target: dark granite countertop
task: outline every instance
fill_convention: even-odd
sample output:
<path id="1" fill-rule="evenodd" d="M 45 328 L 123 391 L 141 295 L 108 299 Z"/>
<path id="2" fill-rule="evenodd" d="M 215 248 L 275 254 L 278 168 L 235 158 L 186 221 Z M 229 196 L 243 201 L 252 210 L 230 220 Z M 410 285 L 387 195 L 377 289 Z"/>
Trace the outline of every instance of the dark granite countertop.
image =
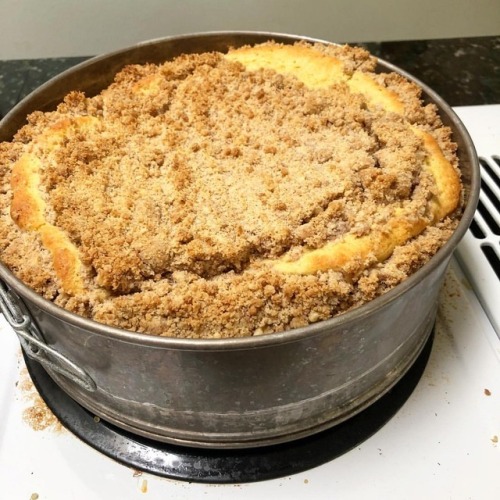
<path id="1" fill-rule="evenodd" d="M 363 45 L 375 55 L 400 67 L 434 89 L 451 106 L 491 104 L 500 104 L 500 36 L 492 37 L 460 38 L 433 40 L 363 43 Z M 4 115 L 22 98 L 50 78 L 87 58 L 66 58 L 0 61 L 0 116 Z"/>

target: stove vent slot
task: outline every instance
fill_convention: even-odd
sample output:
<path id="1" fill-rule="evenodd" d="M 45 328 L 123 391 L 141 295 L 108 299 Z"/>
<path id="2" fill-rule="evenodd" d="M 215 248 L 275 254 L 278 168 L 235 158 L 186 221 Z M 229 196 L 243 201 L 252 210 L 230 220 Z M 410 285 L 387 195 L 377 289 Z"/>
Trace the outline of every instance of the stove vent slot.
<path id="1" fill-rule="evenodd" d="M 469 229 L 473 236 L 478 239 L 483 239 L 487 236 L 485 234 L 474 218 L 472 221 Z"/>
<path id="2" fill-rule="evenodd" d="M 493 234 L 500 235 L 500 227 L 496 220 L 492 211 L 483 203 L 481 198 L 478 203 L 478 207 L 477 208 L 478 212 L 482 217 L 484 221 L 487 225 Z M 483 234 L 482 238 L 485 238 L 486 235 Z M 487 192 L 486 191 L 481 188 L 483 192 Z"/>
<path id="3" fill-rule="evenodd" d="M 500 280 L 500 258 L 492 245 L 487 244 L 480 246 L 486 258 L 493 269 L 498 279 Z"/>

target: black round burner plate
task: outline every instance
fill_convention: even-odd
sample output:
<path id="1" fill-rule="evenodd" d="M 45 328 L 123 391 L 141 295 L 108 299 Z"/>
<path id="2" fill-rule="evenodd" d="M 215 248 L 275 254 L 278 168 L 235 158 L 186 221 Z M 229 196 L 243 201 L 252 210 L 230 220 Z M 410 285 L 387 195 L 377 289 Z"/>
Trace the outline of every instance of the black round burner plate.
<path id="1" fill-rule="evenodd" d="M 426 366 L 432 348 L 433 334 L 414 364 L 399 382 L 387 393 L 366 409 L 344 422 L 311 436 L 287 443 L 257 448 L 230 450 L 198 449 L 163 443 L 132 434 L 97 418 L 73 400 L 56 384 L 39 364 L 25 356 L 25 360 L 32 379 L 42 398 L 64 426 L 90 446 L 121 463 L 135 469 L 168 478 L 192 482 L 213 483 L 241 483 L 267 480 L 286 476 L 307 470 L 330 461 L 359 445 L 375 433 L 395 415 L 414 390 Z"/>

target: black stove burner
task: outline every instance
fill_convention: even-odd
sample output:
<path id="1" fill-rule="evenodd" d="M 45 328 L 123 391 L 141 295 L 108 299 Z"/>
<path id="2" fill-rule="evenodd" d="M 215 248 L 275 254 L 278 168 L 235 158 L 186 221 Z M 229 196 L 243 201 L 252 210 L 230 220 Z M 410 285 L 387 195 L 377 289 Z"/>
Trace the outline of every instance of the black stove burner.
<path id="1" fill-rule="evenodd" d="M 90 446 L 121 463 L 135 469 L 168 478 L 192 482 L 211 483 L 244 483 L 279 478 L 310 469 L 335 459 L 363 442 L 375 433 L 395 415 L 414 390 L 425 368 L 431 351 L 433 339 L 432 334 L 422 352 L 407 373 L 390 391 L 366 409 L 344 422 L 311 436 L 287 443 L 257 448 L 230 450 L 197 449 L 162 443 L 127 432 L 97 418 L 78 404 L 56 385 L 41 366 L 25 356 L 26 364 L 35 385 L 44 400 L 63 425 Z"/>

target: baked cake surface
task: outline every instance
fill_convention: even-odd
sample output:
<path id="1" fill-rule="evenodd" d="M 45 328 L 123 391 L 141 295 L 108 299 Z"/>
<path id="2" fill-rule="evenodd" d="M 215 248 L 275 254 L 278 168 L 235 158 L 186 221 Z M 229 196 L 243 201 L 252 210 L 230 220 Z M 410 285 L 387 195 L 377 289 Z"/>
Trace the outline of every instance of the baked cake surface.
<path id="1" fill-rule="evenodd" d="M 34 112 L 12 142 L 0 144 L 1 192 L 0 248 L 3 262 L 36 291 L 64 308 L 98 321 L 131 330 L 175 337 L 212 338 L 248 336 L 280 331 L 326 319 L 367 302 L 398 284 L 420 267 L 443 245 L 456 227 L 462 191 L 454 145 L 434 106 L 421 103 L 419 89 L 398 74 L 374 74 L 376 60 L 360 48 L 303 43 L 284 45 L 270 42 L 220 53 L 184 55 L 160 65 L 134 65 L 124 68 L 109 87 L 93 98 L 74 91 L 51 113 Z"/>

